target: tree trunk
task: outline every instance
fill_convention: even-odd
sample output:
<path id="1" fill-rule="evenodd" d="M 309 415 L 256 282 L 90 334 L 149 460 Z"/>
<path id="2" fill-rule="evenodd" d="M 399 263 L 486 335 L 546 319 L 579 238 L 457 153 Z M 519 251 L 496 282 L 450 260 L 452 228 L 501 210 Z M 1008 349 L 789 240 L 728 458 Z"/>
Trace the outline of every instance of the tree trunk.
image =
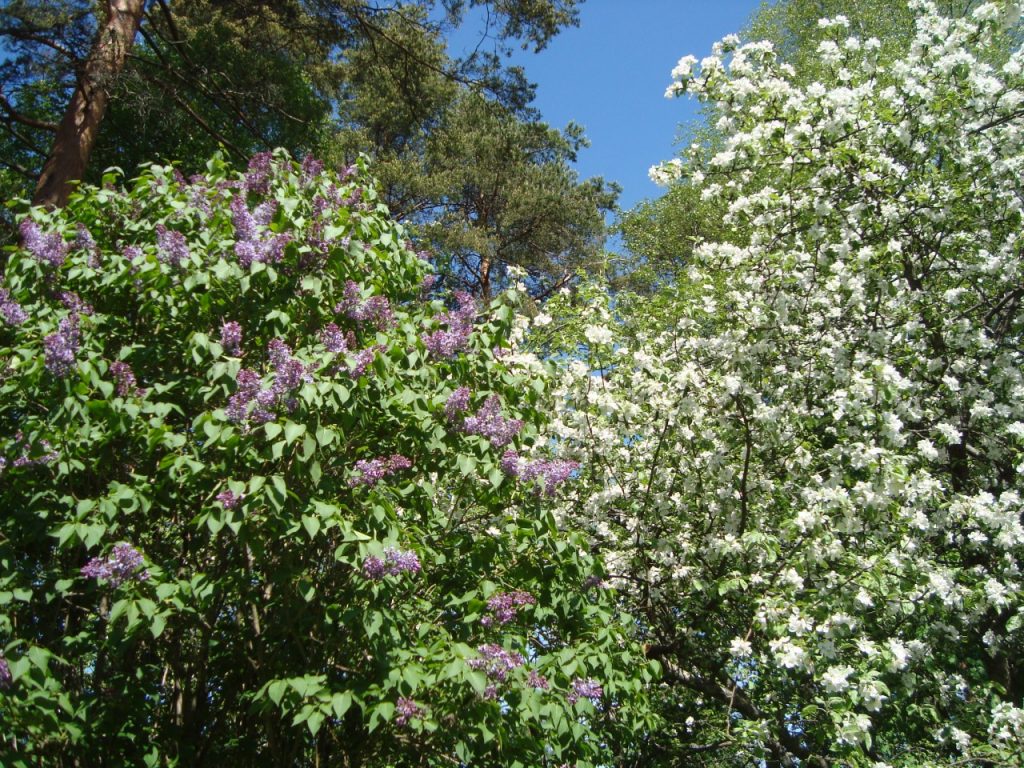
<path id="1" fill-rule="evenodd" d="M 145 0 L 108 0 L 104 3 L 105 13 L 92 48 L 78 77 L 78 83 L 58 128 L 52 149 L 44 165 L 33 196 L 33 204 L 52 208 L 64 206 L 67 202 L 73 183 L 82 179 L 109 101 L 109 90 L 111 82 L 123 69 L 127 56 L 140 26 L 144 10 Z"/>

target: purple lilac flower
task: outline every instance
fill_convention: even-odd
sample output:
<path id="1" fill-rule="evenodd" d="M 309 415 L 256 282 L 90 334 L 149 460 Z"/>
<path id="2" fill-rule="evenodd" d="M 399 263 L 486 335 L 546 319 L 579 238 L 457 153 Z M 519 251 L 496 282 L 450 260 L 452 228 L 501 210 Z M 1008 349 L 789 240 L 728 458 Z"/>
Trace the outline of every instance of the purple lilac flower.
<path id="1" fill-rule="evenodd" d="M 498 593 L 490 597 L 487 602 L 488 609 L 494 614 L 493 619 L 489 615 L 481 619 L 481 625 L 490 626 L 495 618 L 502 625 L 507 624 L 515 618 L 520 607 L 535 604 L 536 600 L 532 595 L 524 591 L 514 591 L 507 593 Z"/>
<path id="2" fill-rule="evenodd" d="M 342 300 L 333 308 L 336 314 L 344 313 L 350 318 L 360 323 L 367 322 L 371 323 L 379 330 L 386 330 L 395 324 L 394 314 L 386 297 L 382 296 L 373 296 L 362 300 L 360 288 L 355 282 L 350 280 L 346 284 Z"/>
<path id="3" fill-rule="evenodd" d="M 525 482 L 540 481 L 539 489 L 549 496 L 554 495 L 559 485 L 565 482 L 581 466 L 578 462 L 566 460 L 543 460 L 527 461 L 521 458 L 516 451 L 510 449 L 505 451 L 499 463 L 503 472 L 510 476 L 517 477 Z"/>
<path id="4" fill-rule="evenodd" d="M 58 323 L 58 331 L 44 338 L 44 348 L 45 364 L 48 370 L 56 376 L 62 377 L 71 372 L 75 365 L 75 357 L 78 350 L 80 336 L 77 315 L 72 314 L 64 318 Z"/>
<path id="5" fill-rule="evenodd" d="M 549 688 L 549 680 L 534 670 L 531 670 L 529 674 L 528 684 L 535 689 L 546 690 Z"/>
<path id="6" fill-rule="evenodd" d="M 139 246 L 133 245 L 128 245 L 123 247 L 122 254 L 128 261 L 133 261 L 143 256 L 143 251 Z"/>
<path id="7" fill-rule="evenodd" d="M 249 210 L 243 197 L 239 196 L 232 199 L 230 206 L 236 239 L 240 241 L 251 241 L 256 239 L 258 235 L 257 226 L 255 219 Z"/>
<path id="8" fill-rule="evenodd" d="M 307 368 L 301 361 L 291 358 L 275 368 L 275 375 L 272 385 L 272 391 L 282 396 L 294 390 L 304 381 L 311 381 L 312 377 L 308 373 Z"/>
<path id="9" fill-rule="evenodd" d="M 567 697 L 569 705 L 574 704 L 580 699 L 587 699 L 596 705 L 599 703 L 603 695 L 603 688 L 598 682 L 591 678 L 583 679 L 577 678 L 572 681 L 572 688 Z"/>
<path id="10" fill-rule="evenodd" d="M 60 233 L 55 232 L 44 235 L 36 223 L 28 219 L 21 221 L 19 228 L 23 245 L 36 260 L 57 267 L 61 266 L 67 258 L 68 247 Z"/>
<path id="11" fill-rule="evenodd" d="M 415 552 L 411 550 L 398 550 L 390 547 L 385 553 L 386 560 L 389 564 L 389 572 L 393 575 L 405 572 L 416 574 L 421 570 L 421 564 Z"/>
<path id="12" fill-rule="evenodd" d="M 500 467 L 505 474 L 514 477 L 519 477 L 523 465 L 523 461 L 517 452 L 513 449 L 507 449 L 503 454 L 499 462 Z"/>
<path id="13" fill-rule="evenodd" d="M 270 201 L 260 204 L 254 212 L 250 212 L 243 197 L 235 197 L 231 202 L 232 220 L 235 230 L 236 242 L 234 250 L 239 262 L 244 268 L 254 263 L 276 263 L 282 260 L 285 249 L 292 239 L 291 235 L 287 233 L 272 235 L 268 232 L 262 236 L 260 229 L 268 225 L 278 207 L 276 201 Z"/>
<path id="14" fill-rule="evenodd" d="M 292 357 L 290 347 L 278 337 L 269 341 L 267 350 L 269 360 L 274 369 L 274 378 L 270 388 L 263 388 L 260 376 L 254 371 L 247 369 L 240 370 L 236 379 L 239 388 L 229 399 L 226 414 L 229 420 L 237 423 L 248 421 L 256 425 L 267 423 L 276 419 L 274 409 L 282 405 L 289 411 L 294 409 L 296 401 L 288 395 L 304 381 L 312 381 L 311 370 L 300 361 Z M 256 406 L 250 414 L 249 406 L 255 401 Z"/>
<path id="15" fill-rule="evenodd" d="M 455 421 L 469 408 L 470 391 L 468 387 L 460 386 L 447 398 L 444 408 L 445 414 L 449 421 Z"/>
<path id="16" fill-rule="evenodd" d="M 399 550 L 389 547 L 385 552 L 384 560 L 371 555 L 364 560 L 363 567 L 364 574 L 370 579 L 377 580 L 386 575 L 397 575 L 403 573 L 418 573 L 421 569 L 421 564 L 415 552 L 411 550 Z"/>
<path id="17" fill-rule="evenodd" d="M 362 208 L 363 195 L 364 191 L 361 187 L 355 187 L 347 198 L 343 199 L 341 204 L 345 207 L 358 210 Z"/>
<path id="18" fill-rule="evenodd" d="M 245 494 L 236 494 L 230 490 L 225 490 L 216 495 L 216 500 L 227 510 L 235 509 L 241 502 L 245 498 Z"/>
<path id="19" fill-rule="evenodd" d="M 312 381 L 312 377 L 304 364 L 291 356 L 291 350 L 280 338 L 275 338 L 268 343 L 268 355 L 276 373 L 270 390 L 281 399 L 295 389 L 304 381 Z M 270 406 L 270 402 L 261 402 L 261 405 Z"/>
<path id="20" fill-rule="evenodd" d="M 284 364 L 291 358 L 292 350 L 284 341 L 279 338 L 274 338 L 268 344 L 267 350 L 269 362 L 276 368 Z"/>
<path id="21" fill-rule="evenodd" d="M 89 267 L 96 268 L 99 266 L 99 249 L 87 227 L 80 222 L 77 227 L 77 235 L 75 241 L 75 248 L 88 252 L 88 257 L 87 262 Z"/>
<path id="22" fill-rule="evenodd" d="M 308 184 L 317 178 L 324 171 L 324 162 L 311 155 L 306 155 L 303 159 L 301 167 L 302 180 L 304 184 Z"/>
<path id="23" fill-rule="evenodd" d="M 278 203 L 274 200 L 269 200 L 257 205 L 252 214 L 252 217 L 256 224 L 264 227 L 269 226 L 278 208 Z"/>
<path id="24" fill-rule="evenodd" d="M 83 314 L 87 316 L 92 315 L 94 311 L 92 306 L 83 301 L 76 293 L 69 291 L 62 291 L 58 293 L 58 298 L 65 307 L 75 314 Z"/>
<path id="25" fill-rule="evenodd" d="M 234 356 L 240 356 L 243 333 L 241 325 L 235 321 L 226 321 L 221 325 L 220 339 L 220 343 L 227 355 Z"/>
<path id="26" fill-rule="evenodd" d="M 407 457 L 396 454 L 389 457 L 381 457 L 370 460 L 357 460 L 354 468 L 359 474 L 349 479 L 348 484 L 351 487 L 362 485 L 373 487 L 382 479 L 397 472 L 411 467 L 412 463 Z"/>
<path id="27" fill-rule="evenodd" d="M 351 280 L 347 281 L 343 290 L 343 298 L 334 306 L 334 314 L 348 314 L 354 310 L 362 301 L 360 289 L 357 283 Z"/>
<path id="28" fill-rule="evenodd" d="M 50 464 L 58 459 L 59 455 L 53 448 L 49 441 L 44 439 L 40 441 L 40 446 L 44 452 L 40 455 L 35 457 L 31 457 L 31 447 L 20 430 L 16 435 L 16 441 L 21 442 L 21 455 L 14 460 L 13 467 L 18 468 L 29 466 Z"/>
<path id="29" fill-rule="evenodd" d="M 191 256 L 183 233 L 168 229 L 163 225 L 159 223 L 156 227 L 157 236 L 158 258 L 162 261 L 176 267 L 179 266 Z"/>
<path id="30" fill-rule="evenodd" d="M 335 323 L 330 323 L 321 330 L 320 335 L 320 340 L 328 352 L 337 354 L 347 352 L 348 350 L 348 340 L 342 330 Z"/>
<path id="31" fill-rule="evenodd" d="M 139 570 L 143 565 L 142 555 L 131 545 L 123 543 L 115 546 L 111 554 L 107 558 L 97 557 L 92 558 L 81 570 L 82 575 L 88 578 L 105 579 L 115 588 L 130 579 L 140 581 L 150 578 L 147 570 Z"/>
<path id="32" fill-rule="evenodd" d="M 524 481 L 539 480 L 544 493 L 549 496 L 553 496 L 558 487 L 568 479 L 580 466 L 578 462 L 566 460 L 538 460 L 527 464 L 519 475 Z"/>
<path id="33" fill-rule="evenodd" d="M 247 240 L 236 242 L 235 247 L 235 253 L 241 266 L 248 267 L 254 263 L 278 263 L 283 259 L 285 249 L 292 239 L 290 233 L 283 233 L 266 240 L 257 240 L 253 241 Z"/>
<path id="34" fill-rule="evenodd" d="M 8 290 L 0 287 L 0 315 L 6 324 L 13 326 L 19 325 L 23 323 L 28 319 L 28 315 L 20 305 L 12 299 Z"/>
<path id="35" fill-rule="evenodd" d="M 271 152 L 265 152 L 254 155 L 249 162 L 244 181 L 244 185 L 247 190 L 259 194 L 266 194 L 269 190 L 272 156 Z"/>
<path id="36" fill-rule="evenodd" d="M 110 371 L 114 378 L 117 384 L 117 392 L 119 396 L 126 397 L 143 394 L 143 390 L 137 387 L 136 378 L 130 365 L 121 361 L 116 361 L 110 364 Z"/>
<path id="37" fill-rule="evenodd" d="M 427 274 L 421 282 L 420 289 L 422 294 L 428 294 L 434 287 L 438 280 L 438 276 L 435 274 Z"/>
<path id="38" fill-rule="evenodd" d="M 583 591 L 588 591 L 591 589 L 604 589 L 607 585 L 603 579 L 596 575 L 591 575 L 586 578 L 582 584 Z"/>
<path id="39" fill-rule="evenodd" d="M 261 382 L 259 375 L 254 371 L 247 369 L 241 369 L 238 373 L 236 379 L 238 387 L 235 393 L 229 399 L 226 414 L 229 420 L 237 423 L 245 421 L 247 417 L 248 406 L 256 397 L 260 390 Z"/>
<path id="40" fill-rule="evenodd" d="M 488 678 L 499 683 L 505 682 L 510 672 L 526 663 L 524 657 L 517 652 L 509 651 L 497 644 L 486 644 L 478 647 L 477 651 L 482 657 L 467 661 L 468 666 L 476 670 L 482 670 Z"/>
<path id="41" fill-rule="evenodd" d="M 372 580 L 380 580 L 387 572 L 387 567 L 383 560 L 375 556 L 370 555 L 363 561 L 363 571 L 365 576 Z"/>
<path id="42" fill-rule="evenodd" d="M 401 726 L 406 726 L 412 718 L 422 719 L 425 713 L 424 709 L 412 700 L 401 696 L 397 701 L 395 710 L 398 714 L 395 720 L 396 725 Z"/>
<path id="43" fill-rule="evenodd" d="M 435 318 L 442 324 L 448 327 L 444 330 L 439 330 L 423 335 L 422 340 L 431 355 L 441 358 L 450 358 L 467 347 L 472 332 L 473 322 L 476 312 L 475 302 L 470 295 L 464 292 L 456 292 L 457 309 L 443 313 Z"/>
<path id="44" fill-rule="evenodd" d="M 13 678 L 6 658 L 2 655 L 0 655 L 0 690 L 5 690 L 10 688 L 13 683 Z"/>
<path id="45" fill-rule="evenodd" d="M 523 421 L 518 419 L 509 419 L 502 416 L 500 399 L 495 395 L 490 395 L 476 414 L 465 419 L 463 423 L 463 429 L 466 433 L 479 435 L 485 437 L 494 447 L 501 447 L 510 443 L 523 427 Z"/>
<path id="46" fill-rule="evenodd" d="M 354 363 L 349 368 L 349 374 L 351 378 L 355 379 L 362 376 L 375 359 L 378 352 L 386 349 L 380 345 L 374 345 L 374 346 L 361 350 L 354 355 Z"/>

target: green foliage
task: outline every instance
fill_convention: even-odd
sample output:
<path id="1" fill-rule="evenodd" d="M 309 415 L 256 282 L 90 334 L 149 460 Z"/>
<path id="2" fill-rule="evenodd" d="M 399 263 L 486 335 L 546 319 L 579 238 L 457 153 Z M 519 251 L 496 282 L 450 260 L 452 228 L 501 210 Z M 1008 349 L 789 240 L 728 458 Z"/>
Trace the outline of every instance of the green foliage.
<path id="1" fill-rule="evenodd" d="M 143 162 L 175 162 L 186 176 L 201 171 L 203 159 L 220 149 L 239 165 L 255 152 L 282 146 L 295 155 L 316 154 L 340 169 L 364 153 L 372 157 L 382 196 L 396 217 L 415 225 L 434 250 L 447 254 L 442 264 L 451 284 L 488 298 L 505 284 L 504 267 L 517 264 L 531 273 L 530 293 L 542 295 L 594 261 L 601 248 L 605 214 L 614 205 L 617 189 L 599 179 L 580 181 L 570 165 L 584 139 L 577 125 L 558 132 L 541 122 L 527 106 L 534 92 L 520 68 L 506 66 L 501 55 L 514 40 L 540 49 L 564 26 L 577 23 L 577 0 L 472 0 L 468 2 L 421 0 L 377 8 L 355 3 L 184 0 L 150 5 L 125 70 L 109 84 L 112 99 L 93 151 L 87 180 L 98 183 L 104 167 L 120 167 L 130 173 Z M 14 198 L 30 190 L 53 141 L 52 125 L 60 119 L 75 83 L 75 73 L 90 51 L 95 8 L 82 0 L 59 3 L 0 2 L 0 28 L 13 55 L 0 66 L 0 84 L 7 100 L 0 114 L 1 191 Z M 444 35 L 474 13 L 486 10 L 493 48 L 456 61 L 446 54 Z"/>
<path id="2" fill-rule="evenodd" d="M 0 650 L 13 680 L 0 684 L 0 763 L 6 766 L 51 765 L 591 765 L 608 759 L 607 747 L 650 725 L 639 698 L 648 670 L 607 590 L 587 587 L 604 574 L 580 539 L 559 530 L 541 495 L 500 471 L 500 450 L 445 414 L 445 403 L 459 385 L 471 390 L 470 410 L 495 394 L 506 414 L 524 420 L 514 446 L 542 451 L 547 391 L 544 378 L 527 379 L 503 360 L 514 310 L 505 296 L 476 313 L 462 352 L 445 358 L 427 348 L 445 305 L 423 289 L 429 269 L 381 204 L 373 182 L 360 167 L 342 179 L 301 169 L 282 156 L 257 158 L 244 177 L 215 161 L 188 184 L 169 168 L 149 167 L 124 191 L 110 175 L 101 188 L 83 187 L 59 213 L 29 212 L 25 248 L 10 253 L 0 328 L 0 506 Z M 494 601 L 517 591 L 531 596 L 504 624 L 495 614 Z M 483 662 L 487 643 L 518 660 L 501 676 Z M 592 678 L 604 687 L 600 699 L 569 700 L 575 683 Z M 393 463 L 375 476 L 372 462 L 389 457 Z"/>

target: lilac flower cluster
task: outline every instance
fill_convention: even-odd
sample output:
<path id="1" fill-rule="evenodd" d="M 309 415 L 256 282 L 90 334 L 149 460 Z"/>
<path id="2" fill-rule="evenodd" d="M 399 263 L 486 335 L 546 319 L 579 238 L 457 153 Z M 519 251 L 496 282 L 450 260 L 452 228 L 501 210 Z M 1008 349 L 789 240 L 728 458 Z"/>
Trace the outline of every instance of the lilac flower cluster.
<path id="1" fill-rule="evenodd" d="M 28 315 L 20 305 L 12 299 L 8 290 L 0 287 L 0 316 L 7 325 L 16 326 L 22 324 L 28 319 Z"/>
<path id="2" fill-rule="evenodd" d="M 516 451 L 510 449 L 505 452 L 500 461 L 501 468 L 509 476 L 517 477 L 525 482 L 539 481 L 544 493 L 549 496 L 553 495 L 559 486 L 567 480 L 581 466 L 578 462 L 566 460 L 540 460 L 528 461 L 520 457 Z"/>
<path id="3" fill-rule="evenodd" d="M 159 260 L 172 266 L 177 267 L 190 258 L 190 252 L 184 235 L 176 231 L 167 229 L 163 224 L 158 224 L 156 228 L 157 236 L 157 248 Z"/>
<path id="4" fill-rule="evenodd" d="M 535 689 L 546 690 L 549 688 L 549 680 L 535 671 L 531 669 L 528 679 L 528 684 Z"/>
<path id="5" fill-rule="evenodd" d="M 23 245 L 36 260 L 57 267 L 61 266 L 67 258 L 68 247 L 60 233 L 55 232 L 44 235 L 36 223 L 28 219 L 21 221 L 19 228 Z"/>
<path id="6" fill-rule="evenodd" d="M 254 263 L 276 263 L 281 261 L 286 247 L 292 238 L 290 234 L 284 233 L 264 238 L 263 230 L 271 221 L 277 209 L 277 201 L 268 201 L 258 205 L 254 212 L 250 212 L 243 197 L 235 197 L 231 202 L 232 219 L 236 235 L 235 253 L 241 265 L 247 267 Z"/>
<path id="7" fill-rule="evenodd" d="M 507 650 L 498 644 L 484 644 L 477 648 L 480 658 L 468 660 L 466 664 L 473 669 L 483 671 L 490 680 L 503 684 L 507 679 L 510 672 L 524 665 L 525 659 L 520 653 Z"/>
<path id="8" fill-rule="evenodd" d="M 349 487 L 354 487 L 360 485 L 371 487 L 375 486 L 380 480 L 399 471 L 411 468 L 412 464 L 411 460 L 399 454 L 395 454 L 389 457 L 381 457 L 370 460 L 357 460 L 354 468 L 359 474 L 350 478 L 348 482 Z"/>
<path id="9" fill-rule="evenodd" d="M 110 364 L 110 371 L 116 381 L 117 387 L 117 392 L 120 397 L 141 396 L 145 391 L 138 387 L 135 375 L 130 365 L 121 361 L 116 361 Z"/>
<path id="10" fill-rule="evenodd" d="M 274 415 L 264 408 L 258 406 L 251 416 L 248 411 L 248 407 L 262 391 L 261 386 L 262 382 L 258 374 L 250 369 L 241 369 L 236 376 L 237 390 L 229 399 L 226 414 L 229 420 L 237 423 L 249 420 L 258 424 L 273 420 Z M 262 418 L 263 414 L 267 418 Z"/>
<path id="11" fill-rule="evenodd" d="M 398 714 L 395 720 L 396 725 L 405 727 L 412 718 L 422 719 L 425 714 L 425 710 L 411 699 L 404 697 L 400 697 L 397 701 L 395 710 Z"/>
<path id="12" fill-rule="evenodd" d="M 74 367 L 76 361 L 75 357 L 79 347 L 80 336 L 77 315 L 71 314 L 60 321 L 56 332 L 45 337 L 43 342 L 44 348 L 45 366 L 54 376 L 65 377 Z"/>
<path id="13" fill-rule="evenodd" d="M 336 305 L 333 311 L 337 314 L 343 314 L 356 321 L 362 323 L 367 322 L 372 324 L 379 330 L 383 331 L 394 326 L 395 322 L 394 314 L 386 297 L 382 296 L 373 296 L 366 299 L 362 299 L 359 285 L 350 280 L 346 283 L 343 300 Z"/>
<path id="14" fill-rule="evenodd" d="M 330 323 L 321 330 L 319 336 L 321 342 L 327 351 L 336 354 L 344 353 L 348 351 L 350 343 L 354 343 L 354 338 L 346 334 L 334 323 Z"/>
<path id="15" fill-rule="evenodd" d="M 420 287 L 421 294 L 426 295 L 434 288 L 438 280 L 438 276 L 432 273 L 425 276 L 422 281 Z"/>
<path id="16" fill-rule="evenodd" d="M 274 369 L 274 378 L 269 388 L 263 388 L 259 374 L 249 369 L 241 369 L 236 378 L 238 389 L 229 399 L 226 414 L 229 420 L 238 423 L 248 421 L 256 425 L 273 421 L 276 417 L 273 409 L 282 403 L 289 412 L 297 404 L 289 394 L 304 381 L 312 381 L 310 369 L 297 359 L 293 358 L 291 350 L 281 339 L 275 338 L 268 343 L 268 358 Z M 250 414 L 249 406 L 255 402 L 255 406 Z"/>
<path id="17" fill-rule="evenodd" d="M 501 412 L 501 404 L 497 395 L 490 395 L 475 415 L 468 417 L 464 420 L 462 428 L 466 433 L 479 435 L 485 437 L 494 447 L 501 447 L 510 443 L 523 427 L 523 421 L 518 419 L 509 419 L 504 417 Z"/>
<path id="18" fill-rule="evenodd" d="M 223 508 L 228 510 L 235 509 L 241 502 L 245 498 L 245 494 L 236 494 L 230 490 L 225 490 L 216 495 L 216 500 L 221 504 Z"/>
<path id="19" fill-rule="evenodd" d="M 255 240 L 258 236 L 258 227 L 255 218 L 249 210 L 244 198 L 240 196 L 232 199 L 230 204 L 230 208 L 232 212 L 232 220 L 235 231 L 236 240 L 244 241 Z"/>
<path id="20" fill-rule="evenodd" d="M 349 375 L 354 379 L 361 377 L 376 358 L 377 353 L 386 349 L 381 345 L 374 345 L 374 346 L 361 350 L 354 355 L 354 362 L 349 368 Z"/>
<path id="21" fill-rule="evenodd" d="M 29 466 L 50 464 L 58 459 L 59 455 L 53 448 L 50 442 L 45 439 L 41 440 L 39 444 L 44 453 L 34 457 L 32 455 L 32 448 L 23 432 L 20 429 L 15 435 L 15 443 L 21 445 L 21 454 L 13 461 L 13 467 L 18 468 Z"/>
<path id="22" fill-rule="evenodd" d="M 13 682 L 13 678 L 6 658 L 2 655 L 0 655 L 0 690 L 5 690 L 10 688 Z"/>
<path id="23" fill-rule="evenodd" d="M 142 249 L 138 246 L 134 245 L 125 245 L 122 250 L 122 254 L 124 258 L 131 262 L 142 257 L 143 253 Z"/>
<path id="24" fill-rule="evenodd" d="M 421 564 L 415 552 L 411 550 L 399 550 L 390 548 L 385 551 L 383 559 L 370 555 L 363 562 L 363 572 L 366 577 L 373 580 L 378 580 L 387 575 L 397 575 L 403 573 L 418 573 L 421 569 Z"/>
<path id="25" fill-rule="evenodd" d="M 306 155 L 303 159 L 301 166 L 301 171 L 302 181 L 304 185 L 308 185 L 318 177 L 324 171 L 324 162 L 311 155 Z"/>
<path id="26" fill-rule="evenodd" d="M 535 604 L 536 600 L 532 595 L 524 591 L 515 591 L 507 593 L 498 593 L 490 597 L 487 602 L 488 609 L 493 613 L 493 617 L 486 616 L 481 619 L 482 626 L 490 626 L 496 618 L 499 624 L 504 625 L 515 619 L 520 607 Z"/>
<path id="27" fill-rule="evenodd" d="M 252 214 L 252 218 L 256 225 L 263 227 L 268 227 L 277 211 L 279 203 L 275 200 L 269 200 L 257 205 Z"/>
<path id="28" fill-rule="evenodd" d="M 139 570 L 143 565 L 142 555 L 131 545 L 123 543 L 115 546 L 110 556 L 106 558 L 96 557 L 91 559 L 81 570 L 82 575 L 88 578 L 105 579 L 115 588 L 130 579 L 140 581 L 150 578 L 147 570 Z"/>
<path id="29" fill-rule="evenodd" d="M 443 313 L 436 318 L 440 323 L 446 326 L 446 330 L 439 330 L 426 334 L 422 338 L 424 344 L 431 355 L 440 358 L 450 358 L 466 348 L 471 334 L 476 313 L 476 306 L 472 296 L 464 292 L 457 292 L 455 296 L 457 304 L 456 309 Z"/>
<path id="30" fill-rule="evenodd" d="M 219 341 L 224 350 L 225 354 L 232 356 L 239 356 L 241 351 L 241 347 L 243 336 L 243 331 L 241 325 L 235 321 L 226 321 L 222 323 Z"/>
<path id="31" fill-rule="evenodd" d="M 292 356 L 292 351 L 281 339 L 275 338 L 268 343 L 268 357 L 275 370 L 275 376 L 272 385 L 272 389 L 278 396 L 283 396 L 295 389 L 304 381 L 312 381 L 312 377 L 303 363 Z"/>
<path id="32" fill-rule="evenodd" d="M 574 704 L 581 699 L 587 699 L 596 705 L 599 703 L 603 695 L 603 688 L 598 682 L 591 678 L 583 679 L 577 678 L 572 681 L 571 689 L 567 697 L 569 705 Z"/>
<path id="33" fill-rule="evenodd" d="M 94 312 L 93 307 L 80 298 L 76 293 L 69 291 L 62 291 L 58 293 L 58 298 L 62 304 L 74 314 L 83 314 L 89 317 Z"/>
<path id="34" fill-rule="evenodd" d="M 244 180 L 244 186 L 247 191 L 265 195 L 269 190 L 270 178 L 272 167 L 272 155 L 269 151 L 254 155 L 250 160 Z"/>
<path id="35" fill-rule="evenodd" d="M 449 421 L 454 422 L 460 418 L 461 414 L 468 410 L 470 395 L 470 391 L 468 387 L 460 386 L 447 398 L 444 408 L 446 417 Z"/>
<path id="36" fill-rule="evenodd" d="M 77 233 L 74 245 L 76 249 L 80 249 L 88 253 L 87 265 L 93 268 L 98 268 L 99 264 L 99 249 L 87 227 L 80 222 L 77 227 Z"/>

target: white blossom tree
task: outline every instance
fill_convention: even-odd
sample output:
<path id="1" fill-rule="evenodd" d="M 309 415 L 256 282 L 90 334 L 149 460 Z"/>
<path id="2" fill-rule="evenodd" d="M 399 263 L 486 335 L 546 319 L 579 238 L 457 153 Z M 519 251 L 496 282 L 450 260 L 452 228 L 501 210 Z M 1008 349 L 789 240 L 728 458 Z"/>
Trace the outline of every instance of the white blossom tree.
<path id="1" fill-rule="evenodd" d="M 697 243 L 684 277 L 658 297 L 638 299 L 589 287 L 590 317 L 574 316 L 569 297 L 555 298 L 534 321 L 528 337 L 541 349 L 569 341 L 551 444 L 584 467 L 560 513 L 589 530 L 664 675 L 658 697 L 666 726 L 647 740 L 647 765 L 1021 765 L 1024 752 L 1024 612 L 1022 598 L 1024 431 L 1022 208 L 1024 204 L 1024 50 L 1007 51 L 1002 32 L 1020 9 L 990 2 L 963 19 L 945 19 L 929 3 L 918 3 L 915 37 L 902 59 L 879 67 L 877 40 L 852 37 L 842 17 L 822 21 L 821 80 L 803 86 L 769 46 L 726 37 L 705 60 L 681 59 L 667 95 L 693 94 L 717 105 L 724 146 L 710 158 L 698 150 L 652 171 L 666 183 L 691 185 L 727 211 L 721 240 Z"/>

